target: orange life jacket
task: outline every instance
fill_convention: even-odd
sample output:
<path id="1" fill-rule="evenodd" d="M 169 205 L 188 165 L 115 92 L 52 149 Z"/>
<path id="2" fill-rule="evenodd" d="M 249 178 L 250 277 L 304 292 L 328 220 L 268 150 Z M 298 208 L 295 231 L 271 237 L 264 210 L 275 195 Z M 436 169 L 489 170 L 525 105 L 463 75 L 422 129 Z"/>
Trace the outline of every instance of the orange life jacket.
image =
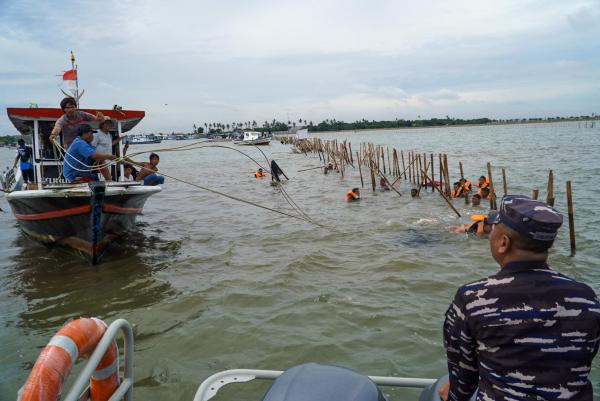
<path id="1" fill-rule="evenodd" d="M 265 176 L 265 173 L 263 172 L 257 171 L 257 173 L 256 171 L 254 175 L 256 178 L 260 178 Z"/>
<path id="2" fill-rule="evenodd" d="M 349 201 L 357 200 L 359 199 L 359 195 L 353 192 L 354 191 L 349 191 L 346 195 L 346 200 Z"/>
<path id="3" fill-rule="evenodd" d="M 472 190 L 472 181 L 468 179 L 466 179 L 465 183 L 463 185 L 463 190 L 469 192 Z"/>

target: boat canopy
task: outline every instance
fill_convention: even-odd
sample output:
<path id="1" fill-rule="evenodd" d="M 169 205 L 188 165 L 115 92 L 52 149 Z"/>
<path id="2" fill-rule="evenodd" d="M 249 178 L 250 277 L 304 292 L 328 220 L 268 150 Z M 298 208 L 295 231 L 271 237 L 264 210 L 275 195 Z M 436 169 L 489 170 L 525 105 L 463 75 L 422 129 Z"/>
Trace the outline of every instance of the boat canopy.
<path id="1" fill-rule="evenodd" d="M 32 135 L 34 129 L 33 120 L 43 121 L 54 122 L 60 118 L 64 113 L 61 108 L 7 108 L 7 113 L 9 118 L 17 130 L 23 135 Z M 146 116 L 144 111 L 129 110 L 97 109 L 79 109 L 94 115 L 98 112 L 111 119 L 121 123 L 121 132 L 127 132 L 133 128 Z"/>

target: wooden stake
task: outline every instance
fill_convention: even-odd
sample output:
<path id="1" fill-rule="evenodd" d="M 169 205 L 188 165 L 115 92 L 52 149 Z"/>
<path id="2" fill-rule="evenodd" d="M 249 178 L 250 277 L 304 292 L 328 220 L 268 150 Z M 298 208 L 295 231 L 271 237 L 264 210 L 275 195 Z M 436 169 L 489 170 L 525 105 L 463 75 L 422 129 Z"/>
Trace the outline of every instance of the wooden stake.
<path id="1" fill-rule="evenodd" d="M 502 168 L 502 172 L 503 186 L 504 195 L 506 195 L 508 194 L 507 183 L 506 172 L 505 168 Z"/>
<path id="2" fill-rule="evenodd" d="M 463 188 L 462 192 L 465 199 L 465 204 L 468 205 L 470 201 L 469 199 L 470 193 L 467 193 L 464 188 L 464 184 L 462 184 L 463 186 Z M 464 178 L 464 174 L 462 162 L 459 162 L 460 173 L 461 175 L 461 180 L 465 180 Z M 465 183 L 466 185 L 466 180 Z"/>
<path id="3" fill-rule="evenodd" d="M 406 170 L 404 157 L 402 149 L 401 151 L 401 155 L 402 165 L 404 177 L 405 181 L 407 177 L 406 176 Z"/>
<path id="4" fill-rule="evenodd" d="M 493 211 L 497 209 L 496 200 L 492 175 L 491 164 L 489 161 L 487 164 L 488 175 L 490 184 L 490 196 L 491 200 L 490 201 L 490 207 Z"/>
<path id="5" fill-rule="evenodd" d="M 452 196 L 452 192 L 449 175 L 449 169 L 447 159 L 447 155 L 445 154 L 443 155 L 444 165 L 444 175 L 446 183 L 446 196 L 450 198 Z"/>
<path id="6" fill-rule="evenodd" d="M 363 178 L 361 165 L 361 161 L 359 153 L 357 151 L 357 159 L 359 170 L 360 177 L 361 181 L 361 188 L 364 188 L 364 183 Z"/>
<path id="7" fill-rule="evenodd" d="M 537 200 L 538 200 L 539 194 L 539 189 L 534 189 L 532 195 L 532 199 Z"/>
<path id="8" fill-rule="evenodd" d="M 434 158 L 433 153 L 430 154 L 431 162 L 431 173 L 432 181 L 435 181 L 434 180 L 434 176 L 435 172 L 434 165 Z M 435 187 L 434 182 L 432 182 L 432 192 L 435 192 L 434 185 Z"/>
<path id="9" fill-rule="evenodd" d="M 381 153 L 382 163 L 384 174 L 387 174 L 386 168 L 385 157 L 384 151 L 382 146 L 381 148 Z"/>
<path id="10" fill-rule="evenodd" d="M 546 203 L 550 206 L 554 206 L 554 201 L 553 180 L 553 172 L 554 171 L 550 170 L 548 179 L 547 190 L 547 194 Z"/>
<path id="11" fill-rule="evenodd" d="M 570 180 L 566 182 L 566 188 L 567 200 L 568 212 L 569 234 L 570 240 L 571 256 L 575 255 L 576 247 L 575 235 L 574 220 L 573 208 L 572 193 L 572 188 Z"/>

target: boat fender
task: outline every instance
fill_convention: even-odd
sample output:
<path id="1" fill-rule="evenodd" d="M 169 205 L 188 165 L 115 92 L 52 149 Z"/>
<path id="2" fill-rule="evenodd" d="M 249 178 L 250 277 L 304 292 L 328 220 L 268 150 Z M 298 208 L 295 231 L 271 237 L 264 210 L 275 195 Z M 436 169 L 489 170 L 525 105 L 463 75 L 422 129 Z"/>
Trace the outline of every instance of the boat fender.
<path id="1" fill-rule="evenodd" d="M 25 384 L 19 392 L 18 401 L 55 401 L 59 399 L 64 383 L 72 367 L 80 357 L 88 358 L 93 352 L 106 331 L 107 326 L 102 320 L 95 318 L 80 318 L 69 322 L 56 333 L 40 354 Z M 119 385 L 118 364 L 118 348 L 114 340 L 98 365 L 90 381 L 90 400 L 95 401 L 107 401 Z"/>

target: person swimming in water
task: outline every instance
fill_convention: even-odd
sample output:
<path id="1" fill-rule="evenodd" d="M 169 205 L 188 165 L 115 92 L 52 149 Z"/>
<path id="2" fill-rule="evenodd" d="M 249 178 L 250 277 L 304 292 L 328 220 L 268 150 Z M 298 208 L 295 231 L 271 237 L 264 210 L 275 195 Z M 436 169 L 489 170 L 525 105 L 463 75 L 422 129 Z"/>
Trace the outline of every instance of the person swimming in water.
<path id="1" fill-rule="evenodd" d="M 360 192 L 359 188 L 354 188 L 346 194 L 346 200 L 349 202 L 356 201 L 360 200 Z"/>
<path id="2" fill-rule="evenodd" d="M 418 198 L 419 196 L 419 192 L 416 188 L 412 188 L 411 191 L 411 197 L 414 198 Z"/>
<path id="3" fill-rule="evenodd" d="M 388 185 L 387 184 L 387 180 L 386 182 L 385 178 L 381 177 L 380 180 L 380 191 L 384 192 L 386 191 L 390 191 L 390 189 Z"/>

